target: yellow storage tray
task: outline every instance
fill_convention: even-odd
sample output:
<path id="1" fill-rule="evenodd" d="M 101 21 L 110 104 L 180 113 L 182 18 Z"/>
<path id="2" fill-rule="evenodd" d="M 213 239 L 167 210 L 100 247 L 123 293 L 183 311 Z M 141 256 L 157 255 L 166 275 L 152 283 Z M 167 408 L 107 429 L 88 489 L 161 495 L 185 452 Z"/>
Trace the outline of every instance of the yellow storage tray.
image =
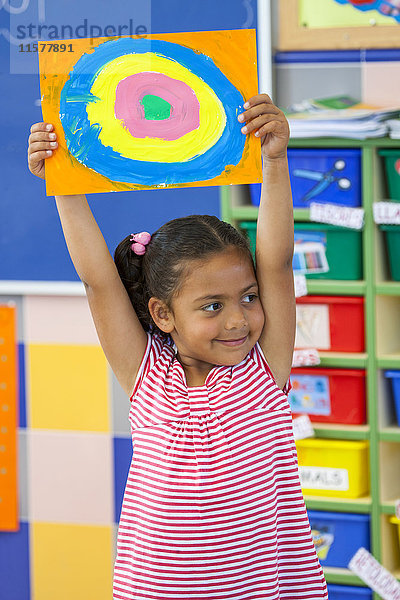
<path id="1" fill-rule="evenodd" d="M 391 524 L 397 525 L 399 541 L 399 546 L 400 544 L 400 520 L 395 516 L 391 516 L 389 520 Z"/>
<path id="2" fill-rule="evenodd" d="M 303 493 L 307 495 L 312 495 L 345 498 L 358 498 L 368 495 L 370 490 L 369 475 L 369 443 L 365 441 L 351 441 L 316 439 L 306 439 L 296 441 L 298 457 L 299 470 Z"/>

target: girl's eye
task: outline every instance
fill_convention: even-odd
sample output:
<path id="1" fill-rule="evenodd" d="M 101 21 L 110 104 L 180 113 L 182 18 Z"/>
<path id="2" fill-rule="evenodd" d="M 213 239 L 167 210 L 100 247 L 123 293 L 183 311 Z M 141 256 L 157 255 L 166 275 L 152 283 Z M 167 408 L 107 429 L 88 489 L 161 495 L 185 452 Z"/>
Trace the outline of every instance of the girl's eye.
<path id="1" fill-rule="evenodd" d="M 208 305 L 202 308 L 206 311 L 209 312 L 214 312 L 220 309 L 222 305 L 218 302 L 214 302 L 214 303 Z"/>
<path id="2" fill-rule="evenodd" d="M 250 303 L 257 299 L 259 297 L 255 294 L 253 293 L 251 294 L 247 294 L 243 299 L 244 302 L 246 303 Z"/>

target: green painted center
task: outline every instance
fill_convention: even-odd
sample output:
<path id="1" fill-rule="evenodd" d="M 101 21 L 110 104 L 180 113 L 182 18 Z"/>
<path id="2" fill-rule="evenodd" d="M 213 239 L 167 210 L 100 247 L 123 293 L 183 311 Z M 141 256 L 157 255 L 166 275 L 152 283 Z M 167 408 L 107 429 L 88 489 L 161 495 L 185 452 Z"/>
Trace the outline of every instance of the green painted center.
<path id="1" fill-rule="evenodd" d="M 170 117 L 172 107 L 169 103 L 160 97 L 150 94 L 146 94 L 142 99 L 140 103 L 144 106 L 145 118 L 147 120 L 164 120 Z"/>

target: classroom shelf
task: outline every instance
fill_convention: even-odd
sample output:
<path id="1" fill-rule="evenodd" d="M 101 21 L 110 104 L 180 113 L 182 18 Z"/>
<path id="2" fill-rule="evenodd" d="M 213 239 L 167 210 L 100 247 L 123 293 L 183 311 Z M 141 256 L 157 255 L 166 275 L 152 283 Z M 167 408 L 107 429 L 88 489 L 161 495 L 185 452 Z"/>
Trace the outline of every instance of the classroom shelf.
<path id="1" fill-rule="evenodd" d="M 380 148 L 400 148 L 400 141 L 386 138 L 359 140 L 332 138 L 291 139 L 290 148 L 355 148 L 361 150 L 362 205 L 366 214 L 362 233 L 362 252 L 364 277 L 362 281 L 340 281 L 311 279 L 307 280 L 308 293 L 318 295 L 351 295 L 365 297 L 365 333 L 366 349 L 363 354 L 320 352 L 321 367 L 355 368 L 366 369 L 366 383 L 368 424 L 360 426 L 350 426 L 314 423 L 315 435 L 322 439 L 369 440 L 370 497 L 353 500 L 313 496 L 305 496 L 308 509 L 369 514 L 371 518 L 371 552 L 390 572 L 400 579 L 400 548 L 397 529 L 389 520 L 394 513 L 396 499 L 400 498 L 400 428 L 396 424 L 393 401 L 388 383 L 383 373 L 387 369 L 400 369 L 400 282 L 391 281 L 388 265 L 384 235 L 373 219 L 373 203 L 389 199 L 386 185 L 383 160 L 379 153 Z M 222 218 L 237 227 L 241 220 L 257 220 L 258 207 L 251 205 L 248 186 L 221 187 L 221 206 Z M 357 576 L 345 569 L 325 568 L 327 582 L 354 585 L 363 585 Z M 294 217 L 296 222 L 310 221 L 310 210 L 295 208 Z"/>
<path id="2" fill-rule="evenodd" d="M 364 583 L 360 579 L 360 578 L 351 571 L 347 569 L 336 568 L 330 567 L 324 567 L 323 569 L 324 573 L 327 583 L 334 584 L 352 585 L 366 587 Z"/>
<path id="3" fill-rule="evenodd" d="M 395 426 L 391 427 L 388 427 L 381 430 L 378 435 L 379 435 L 379 440 L 381 441 L 394 442 L 399 442 L 400 444 L 400 427 L 396 427 Z"/>
<path id="4" fill-rule="evenodd" d="M 337 425 L 317 423 L 313 423 L 314 432 L 316 437 L 320 438 L 331 439 L 362 440 L 367 440 L 370 436 L 370 429 L 368 425 L 359 425 L 355 426 L 338 424 Z"/>
<path id="5" fill-rule="evenodd" d="M 387 295 L 400 296 L 400 282 L 396 282 L 392 281 L 394 282 L 385 282 L 377 283 L 375 287 L 376 293 L 376 294 L 383 295 Z"/>
<path id="6" fill-rule="evenodd" d="M 370 496 L 356 499 L 328 497 L 306 495 L 304 496 L 307 508 L 311 510 L 317 510 L 360 513 L 369 513 L 372 505 L 372 500 Z"/>
<path id="7" fill-rule="evenodd" d="M 365 368 L 367 364 L 367 353 L 352 353 L 322 352 L 318 353 L 321 361 L 320 366 L 332 367 L 355 368 Z"/>

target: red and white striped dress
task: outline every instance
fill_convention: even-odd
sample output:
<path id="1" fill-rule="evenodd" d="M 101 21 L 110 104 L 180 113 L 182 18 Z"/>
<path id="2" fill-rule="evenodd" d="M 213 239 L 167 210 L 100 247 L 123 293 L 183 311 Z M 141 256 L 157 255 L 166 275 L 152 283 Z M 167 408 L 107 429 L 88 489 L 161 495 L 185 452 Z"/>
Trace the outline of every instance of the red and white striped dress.
<path id="1" fill-rule="evenodd" d="M 133 440 L 133 456 L 126 487 L 118 532 L 118 551 L 114 574 L 114 600 L 236 600 L 277 599 L 328 600 L 327 587 L 314 547 L 299 480 L 291 414 L 286 395 L 275 383 L 259 345 L 255 346 L 242 362 L 234 366 L 217 366 L 210 371 L 203 386 L 188 388 L 183 370 L 172 347 L 163 343 L 159 336 L 150 336 L 131 400 L 130 418 Z"/>

